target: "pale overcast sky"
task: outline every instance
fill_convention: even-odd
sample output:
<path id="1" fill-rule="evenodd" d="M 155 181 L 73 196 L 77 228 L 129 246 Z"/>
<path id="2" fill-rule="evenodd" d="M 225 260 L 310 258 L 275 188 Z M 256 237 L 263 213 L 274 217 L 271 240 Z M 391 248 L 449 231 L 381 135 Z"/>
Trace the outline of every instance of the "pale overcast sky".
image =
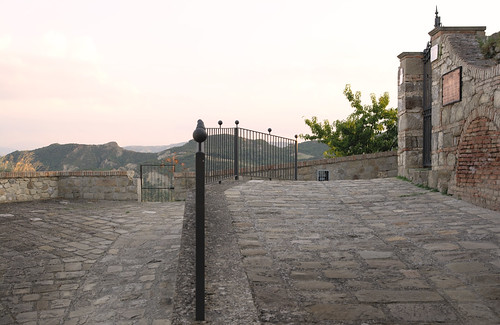
<path id="1" fill-rule="evenodd" d="M 275 134 L 288 137 L 309 131 L 303 120 L 312 116 L 332 120 L 345 118 L 352 110 L 342 93 L 346 83 L 361 91 L 367 105 L 370 93 L 390 92 L 391 107 L 397 107 L 397 55 L 405 51 L 423 51 L 434 26 L 434 11 L 437 4 L 443 26 L 487 26 L 487 36 L 500 30 L 500 1 L 442 1 L 387 1 L 253 0 L 249 1 L 227 0 L 128 1 L 122 0 L 0 0 L 0 148 L 32 149 L 55 143 L 100 144 L 116 140 L 120 146 L 169 144 L 190 140 L 198 118 L 203 119 L 207 127 L 216 127 L 220 118 L 229 127 L 238 118 L 241 127 L 264 131 L 270 126 Z"/>

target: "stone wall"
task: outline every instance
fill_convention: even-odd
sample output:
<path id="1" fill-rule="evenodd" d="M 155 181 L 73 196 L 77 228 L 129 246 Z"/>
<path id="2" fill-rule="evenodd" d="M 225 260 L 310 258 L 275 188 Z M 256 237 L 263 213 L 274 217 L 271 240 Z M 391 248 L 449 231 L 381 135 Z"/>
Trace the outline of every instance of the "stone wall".
<path id="1" fill-rule="evenodd" d="M 24 175 L 28 173 L 17 173 L 11 177 L 7 177 L 3 175 L 8 173 L 0 173 L 0 203 L 5 202 L 27 201 L 45 199 L 55 198 L 59 196 L 58 187 L 58 176 L 43 176 L 45 175 L 38 176 L 34 174 Z"/>
<path id="2" fill-rule="evenodd" d="M 397 152 L 395 151 L 377 153 L 325 159 L 306 161 L 302 161 L 298 163 L 298 180 L 307 181 L 316 181 L 317 177 L 318 171 L 329 171 L 329 180 L 366 179 L 393 177 L 397 177 Z M 195 172 L 180 172 L 174 174 L 175 200 L 182 200 L 186 198 L 187 191 L 195 187 Z M 245 175 L 239 177 L 240 180 L 246 180 L 260 177 L 254 177 Z M 293 171 L 288 171 L 287 174 L 293 174 Z"/>
<path id="3" fill-rule="evenodd" d="M 95 172 L 91 171 L 69 172 L 55 172 L 19 172 L 15 173 L 7 172 L 0 173 L 0 203 L 26 201 L 56 198 L 61 198 L 72 199 L 76 198 L 108 200 L 138 200 L 137 180 L 133 178 L 134 171 L 109 171 Z"/>
<path id="4" fill-rule="evenodd" d="M 134 171 L 120 171 L 82 172 L 45 172 L 23 173 L 0 173 L 0 203 L 7 202 L 27 201 L 53 198 L 109 200 L 138 200 L 140 189 L 139 179 L 133 177 Z M 298 180 L 309 181 L 316 181 L 318 171 L 329 171 L 329 180 L 360 179 L 366 179 L 397 176 L 397 152 L 392 151 L 378 153 L 298 162 Z M 195 188 L 195 172 L 176 172 L 174 176 L 174 200 L 184 200 L 188 190 Z M 251 177 L 243 176 L 242 180 L 251 179 Z"/>
<path id="5" fill-rule="evenodd" d="M 187 192 L 191 189 L 194 189 L 196 185 L 196 172 L 174 172 L 174 200 L 185 200 L 187 196 Z"/>
<path id="6" fill-rule="evenodd" d="M 423 148 L 423 132 L 422 128 L 423 124 L 423 53 L 419 52 L 404 52 L 398 56 L 401 61 L 398 76 L 398 174 L 403 177 L 412 178 L 411 171 L 416 168 L 421 168 L 423 164 L 422 152 Z"/>
<path id="7" fill-rule="evenodd" d="M 432 130 L 431 153 L 432 168 L 422 169 L 422 105 L 418 98 L 422 96 L 423 63 L 417 57 L 423 57 L 423 53 L 402 53 L 399 57 L 401 61 L 398 98 L 399 126 L 399 151 L 398 164 L 399 174 L 415 181 L 457 196 L 475 204 L 500 211 L 500 65 L 494 61 L 484 59 L 480 52 L 478 38 L 484 36 L 485 27 L 437 27 L 429 33 L 435 56 L 431 63 L 432 71 Z M 461 98 L 455 102 L 447 103 L 443 97 L 443 75 L 460 68 Z M 408 105 L 413 97 L 415 103 Z"/>
<path id="8" fill-rule="evenodd" d="M 303 161 L 298 163 L 298 180 L 309 181 L 313 181 L 317 180 L 318 171 L 329 171 L 329 180 L 369 179 L 389 177 L 393 177 L 397 176 L 397 151 L 390 151 L 370 154 L 357 155 L 345 157 L 340 157 L 309 161 Z"/>

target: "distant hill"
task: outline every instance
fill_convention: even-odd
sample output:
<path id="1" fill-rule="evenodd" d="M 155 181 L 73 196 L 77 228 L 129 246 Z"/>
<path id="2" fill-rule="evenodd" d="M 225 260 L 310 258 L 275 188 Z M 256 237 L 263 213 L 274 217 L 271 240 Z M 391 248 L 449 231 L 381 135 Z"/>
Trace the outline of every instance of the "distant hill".
<path id="1" fill-rule="evenodd" d="M 139 172 L 141 164 L 176 163 L 176 171 L 194 170 L 194 155 L 197 150 L 197 144 L 193 139 L 181 145 L 172 147 L 157 153 L 153 152 L 140 152 L 124 149 L 115 142 L 99 145 L 71 144 L 52 144 L 46 147 L 28 151 L 34 153 L 34 160 L 39 162 L 43 165 L 41 170 L 58 171 L 97 170 L 133 170 Z M 299 160 L 322 159 L 324 151 L 328 149 L 327 145 L 311 141 L 299 143 Z M 277 148 L 262 140 L 249 140 L 245 145 L 245 149 L 250 152 L 250 156 L 258 156 L 272 148 L 276 151 L 283 150 L 286 148 Z M 24 151 L 16 151 L 7 155 L 8 160 L 16 161 Z M 233 159 L 230 151 L 217 157 L 221 161 L 227 161 Z"/>
<path id="2" fill-rule="evenodd" d="M 43 170 L 73 171 L 78 170 L 114 170 L 123 169 L 138 170 L 139 164 L 157 160 L 157 154 L 151 153 L 140 153 L 124 149 L 118 146 L 117 142 L 111 142 L 106 144 L 100 145 L 66 144 L 52 144 L 46 147 L 33 150 L 34 154 L 34 160 L 43 163 Z M 15 162 L 23 152 L 16 151 L 9 155 Z"/>
<path id="3" fill-rule="evenodd" d="M 184 170 L 194 170 L 194 154 L 197 150 L 197 143 L 192 140 L 182 146 L 172 148 L 158 154 L 158 159 L 166 159 L 175 155 L 179 162 L 179 167 L 175 170 L 179 171 Z M 282 157 L 289 152 L 286 147 L 282 146 L 278 147 L 272 145 L 262 140 L 247 140 L 247 141 L 240 150 L 240 152 L 246 151 L 248 153 L 244 156 L 253 157 L 260 157 L 261 161 L 271 164 L 276 162 L 270 161 L 266 161 L 262 153 L 271 152 Z M 309 141 L 298 144 L 298 161 L 309 160 L 323 159 L 324 157 L 323 153 L 329 149 L 327 145 L 313 141 Z M 215 164 L 217 164 L 217 161 L 224 162 L 232 161 L 233 150 L 229 150 L 218 155 Z M 223 137 L 220 139 L 213 142 L 226 143 L 232 143 L 234 137 L 227 135 L 215 135 L 215 137 Z M 228 139 L 221 139 L 225 137 Z"/>
<path id="4" fill-rule="evenodd" d="M 186 142 L 182 142 L 180 143 L 172 144 L 168 145 L 156 146 L 127 146 L 123 147 L 124 149 L 138 152 L 149 153 L 158 153 L 174 147 L 178 147 L 183 145 L 187 143 Z"/>
<path id="5" fill-rule="evenodd" d="M 329 149 L 328 145 L 319 142 L 313 141 L 307 141 L 298 144 L 298 160 L 314 160 L 321 159 L 325 158 L 323 153 Z"/>

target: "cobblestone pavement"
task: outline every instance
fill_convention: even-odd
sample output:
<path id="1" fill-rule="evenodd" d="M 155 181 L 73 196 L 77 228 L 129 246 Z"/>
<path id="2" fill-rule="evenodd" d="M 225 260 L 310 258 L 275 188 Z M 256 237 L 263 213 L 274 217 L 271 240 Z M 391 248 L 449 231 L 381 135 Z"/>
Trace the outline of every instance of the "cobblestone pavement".
<path id="1" fill-rule="evenodd" d="M 185 202 L 163 203 L 114 202 L 108 201 L 89 202 L 84 200 L 74 201 L 52 200 L 35 202 L 0 204 L 0 324 L 169 324 L 172 316 L 172 299 L 176 279 L 177 261 Z"/>
<path id="2" fill-rule="evenodd" d="M 407 182 L 396 179 L 376 179 L 352 181 L 308 182 L 248 181 L 227 189 L 225 194 L 244 268 L 260 323 L 308 324 L 500 324 L 500 213 L 478 207 L 442 194 L 417 187 Z M 222 293 L 209 283 L 214 296 Z"/>

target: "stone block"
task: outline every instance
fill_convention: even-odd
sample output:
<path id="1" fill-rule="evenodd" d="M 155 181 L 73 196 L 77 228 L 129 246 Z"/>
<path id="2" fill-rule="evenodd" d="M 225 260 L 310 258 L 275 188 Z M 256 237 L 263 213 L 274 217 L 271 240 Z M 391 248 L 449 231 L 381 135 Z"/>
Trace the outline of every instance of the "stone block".
<path id="1" fill-rule="evenodd" d="M 422 97 L 420 96 L 407 96 L 404 101 L 404 108 L 407 110 L 418 109 L 422 109 Z"/>
<path id="2" fill-rule="evenodd" d="M 446 156 L 446 166 L 453 167 L 455 166 L 456 159 L 456 155 L 453 151 L 453 153 L 448 153 Z"/>
<path id="3" fill-rule="evenodd" d="M 480 98 L 478 103 L 482 105 L 487 104 L 493 99 L 490 95 L 491 94 L 483 93 Z"/>
<path id="4" fill-rule="evenodd" d="M 422 128 L 423 122 L 423 118 L 421 112 L 405 112 L 407 113 L 401 115 L 399 120 L 398 123 L 398 128 L 400 131 L 417 130 L 421 130 Z"/>
<path id="5" fill-rule="evenodd" d="M 412 303 L 408 304 L 389 304 L 388 307 L 391 314 L 398 320 L 405 323 L 407 322 L 432 323 L 436 322 L 440 323 L 449 322 L 454 322 L 458 320 L 457 316 L 452 308 L 448 305 L 434 304 L 419 304 Z"/>
<path id="6" fill-rule="evenodd" d="M 409 75 L 422 75 L 423 67 L 423 63 L 422 58 L 418 57 L 413 57 L 409 58 L 405 58 L 403 61 L 402 59 L 401 65 L 403 68 L 405 77 Z"/>
<path id="7" fill-rule="evenodd" d="M 443 107 L 441 111 L 441 121 L 440 125 L 447 125 L 450 123 L 451 109 L 448 105 L 447 107 Z"/>
<path id="8" fill-rule="evenodd" d="M 428 290 L 361 290 L 355 293 L 356 298 L 361 302 L 383 303 L 394 302 L 438 302 L 444 300 L 437 292 Z"/>
<path id="9" fill-rule="evenodd" d="M 332 304 L 317 304 L 308 307 L 309 312 L 311 312 L 314 317 L 320 320 L 325 320 L 332 321 L 330 320 L 342 321 L 355 322 L 361 319 L 383 319 L 384 315 L 383 311 L 375 307 L 366 304 L 358 305 Z"/>
<path id="10" fill-rule="evenodd" d="M 438 174 L 437 172 L 433 170 L 429 170 L 427 175 L 427 182 L 424 182 L 423 184 L 432 188 L 437 188 L 438 181 L 439 179 Z"/>
<path id="11" fill-rule="evenodd" d="M 494 108 L 499 109 L 500 109 L 500 90 L 495 90 L 494 95 Z"/>
<path id="12" fill-rule="evenodd" d="M 423 82 L 405 82 L 404 84 L 404 88 L 403 90 L 407 93 L 413 93 L 422 94 L 423 90 Z"/>

